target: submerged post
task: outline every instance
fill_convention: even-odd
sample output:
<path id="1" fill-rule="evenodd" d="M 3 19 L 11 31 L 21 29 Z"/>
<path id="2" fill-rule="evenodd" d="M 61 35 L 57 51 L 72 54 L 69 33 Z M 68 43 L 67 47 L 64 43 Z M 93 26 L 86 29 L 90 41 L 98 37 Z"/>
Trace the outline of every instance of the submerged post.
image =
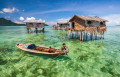
<path id="1" fill-rule="evenodd" d="M 30 29 L 28 27 L 27 29 L 27 33 L 30 33 Z"/>
<path id="2" fill-rule="evenodd" d="M 80 42 L 82 39 L 82 31 L 80 31 Z"/>
<path id="3" fill-rule="evenodd" d="M 86 33 L 86 41 L 87 39 L 87 31 Z"/>
<path id="4" fill-rule="evenodd" d="M 37 33 L 37 28 L 35 28 L 35 32 Z"/>

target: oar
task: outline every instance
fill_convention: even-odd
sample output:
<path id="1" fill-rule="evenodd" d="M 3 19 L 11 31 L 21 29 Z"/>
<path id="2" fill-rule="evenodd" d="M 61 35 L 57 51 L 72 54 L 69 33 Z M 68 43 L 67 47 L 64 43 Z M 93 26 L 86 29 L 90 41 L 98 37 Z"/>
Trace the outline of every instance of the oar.
<path id="1" fill-rule="evenodd" d="M 58 55 L 53 59 L 48 63 L 50 63 L 60 55 L 61 54 Z"/>

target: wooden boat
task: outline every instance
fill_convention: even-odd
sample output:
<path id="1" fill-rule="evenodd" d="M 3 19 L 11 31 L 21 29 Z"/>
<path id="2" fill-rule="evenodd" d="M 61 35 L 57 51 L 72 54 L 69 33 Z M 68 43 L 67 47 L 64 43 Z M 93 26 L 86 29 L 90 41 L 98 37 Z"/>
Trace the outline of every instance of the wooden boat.
<path id="1" fill-rule="evenodd" d="M 42 50 L 31 49 L 27 49 L 26 46 L 27 45 L 29 44 L 16 44 L 16 46 L 20 49 L 28 52 L 40 54 L 53 55 L 64 55 L 65 53 L 59 49 L 52 48 L 53 52 L 49 53 L 51 52 L 42 51 Z M 49 47 L 42 46 L 40 45 L 36 45 L 36 47 L 45 48 L 43 49 L 48 49 Z"/>

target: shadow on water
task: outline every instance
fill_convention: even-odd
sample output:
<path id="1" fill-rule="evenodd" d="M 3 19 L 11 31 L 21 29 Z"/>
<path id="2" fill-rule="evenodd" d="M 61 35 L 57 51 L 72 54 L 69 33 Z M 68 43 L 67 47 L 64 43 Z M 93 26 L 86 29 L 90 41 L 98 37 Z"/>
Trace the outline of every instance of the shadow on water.
<path id="1" fill-rule="evenodd" d="M 58 55 L 60 56 L 56 55 L 45 55 L 41 54 L 31 53 L 28 52 L 28 54 L 33 55 L 30 57 L 34 56 L 38 56 L 43 58 L 44 59 L 48 59 L 61 60 L 70 60 L 72 59 L 65 55 Z"/>

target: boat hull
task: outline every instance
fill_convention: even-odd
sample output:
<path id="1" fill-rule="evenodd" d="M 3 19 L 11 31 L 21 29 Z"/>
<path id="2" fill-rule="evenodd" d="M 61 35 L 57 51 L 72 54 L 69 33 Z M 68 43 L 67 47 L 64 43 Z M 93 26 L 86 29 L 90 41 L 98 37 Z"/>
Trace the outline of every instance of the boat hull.
<path id="1" fill-rule="evenodd" d="M 39 54 L 50 55 L 64 55 L 65 53 L 63 51 L 59 52 L 53 52 L 49 53 L 49 52 L 42 51 L 31 49 L 27 49 L 26 46 L 28 44 L 16 44 L 17 47 L 22 50 L 27 52 Z M 48 47 L 42 46 L 40 45 L 35 45 L 37 46 L 46 48 L 50 48 Z M 56 49 L 59 50 L 61 49 Z M 54 47 L 54 49 L 55 49 L 55 48 Z"/>

